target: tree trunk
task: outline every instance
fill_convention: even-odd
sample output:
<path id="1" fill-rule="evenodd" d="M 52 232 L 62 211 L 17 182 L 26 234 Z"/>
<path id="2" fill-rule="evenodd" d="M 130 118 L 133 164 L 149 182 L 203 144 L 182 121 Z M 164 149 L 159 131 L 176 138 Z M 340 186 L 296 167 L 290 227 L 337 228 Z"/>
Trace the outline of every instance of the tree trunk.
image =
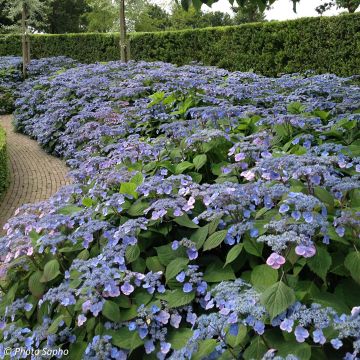
<path id="1" fill-rule="evenodd" d="M 27 25 L 28 17 L 28 12 L 27 7 L 25 3 L 23 3 L 22 14 L 22 22 L 21 20 L 22 26 L 22 48 L 23 68 L 23 77 L 26 78 L 27 74 L 26 68 L 30 61 L 30 40 L 28 32 L 28 23 Z"/>
<path id="2" fill-rule="evenodd" d="M 126 62 L 128 61 L 127 37 L 126 30 L 125 9 L 125 0 L 120 0 L 120 55 L 121 61 Z"/>

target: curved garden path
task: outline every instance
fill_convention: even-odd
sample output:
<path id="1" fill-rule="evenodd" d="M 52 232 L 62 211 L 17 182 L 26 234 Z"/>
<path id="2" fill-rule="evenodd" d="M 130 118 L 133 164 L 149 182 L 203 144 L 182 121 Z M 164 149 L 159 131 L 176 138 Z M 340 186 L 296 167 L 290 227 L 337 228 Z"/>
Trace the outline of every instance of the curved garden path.
<path id="1" fill-rule="evenodd" d="M 24 135 L 14 132 L 12 124 L 12 116 L 0 116 L 0 123 L 7 133 L 7 147 L 9 160 L 10 178 L 10 183 L 4 195 L 0 197 L 0 234 L 3 233 L 3 226 L 7 221 L 21 205 L 28 203 L 32 203 L 47 199 L 53 194 L 62 186 L 70 183 L 70 179 L 66 177 L 68 169 L 63 161 L 45 153 L 37 143 L 37 142 Z"/>

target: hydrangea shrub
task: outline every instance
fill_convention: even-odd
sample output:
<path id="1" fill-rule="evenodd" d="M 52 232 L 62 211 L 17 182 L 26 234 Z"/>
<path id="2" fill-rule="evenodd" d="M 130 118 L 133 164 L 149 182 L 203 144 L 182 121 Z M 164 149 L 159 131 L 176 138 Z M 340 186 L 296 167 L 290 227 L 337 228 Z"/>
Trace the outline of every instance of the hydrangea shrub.
<path id="1" fill-rule="evenodd" d="M 193 65 L 178 67 L 164 63 L 111 63 L 80 65 L 56 75 L 29 80 L 22 86 L 15 117 L 17 129 L 36 139 L 48 152 L 66 158 L 74 181 L 45 202 L 23 206 L 5 227 L 8 233 L 0 242 L 2 299 L 0 309 L 2 348 L 12 347 L 68 349 L 71 359 L 329 359 L 358 359 L 360 349 L 360 270 L 359 112 L 360 94 L 357 77 L 341 78 L 331 75 L 295 74 L 274 78 Z"/>
<path id="2" fill-rule="evenodd" d="M 6 56 L 4 57 L 0 57 L 0 115 L 13 113 L 14 108 L 14 104 L 17 94 L 17 90 L 23 81 L 22 70 L 22 60 L 20 57 L 12 56 Z M 28 66 L 28 77 L 33 78 L 43 75 L 51 75 L 59 71 L 75 66 L 78 62 L 66 57 L 54 57 L 52 58 L 45 58 L 37 60 L 32 60 Z"/>

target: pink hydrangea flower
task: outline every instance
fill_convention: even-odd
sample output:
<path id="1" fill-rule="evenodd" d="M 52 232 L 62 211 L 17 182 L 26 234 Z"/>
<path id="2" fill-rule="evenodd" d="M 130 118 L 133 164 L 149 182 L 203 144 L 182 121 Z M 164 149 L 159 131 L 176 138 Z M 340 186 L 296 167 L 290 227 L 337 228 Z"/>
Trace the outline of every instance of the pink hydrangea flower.
<path id="1" fill-rule="evenodd" d="M 313 245 L 305 246 L 307 245 L 298 245 L 297 247 L 296 245 L 295 251 L 297 255 L 307 258 L 313 257 L 316 253 L 316 247 Z"/>
<path id="2" fill-rule="evenodd" d="M 243 153 L 239 153 L 235 155 L 235 161 L 238 162 L 245 159 L 246 157 L 247 156 Z"/>
<path id="3" fill-rule="evenodd" d="M 279 269 L 286 261 L 284 257 L 274 252 L 268 258 L 266 262 L 266 264 L 270 266 L 274 269 Z"/>

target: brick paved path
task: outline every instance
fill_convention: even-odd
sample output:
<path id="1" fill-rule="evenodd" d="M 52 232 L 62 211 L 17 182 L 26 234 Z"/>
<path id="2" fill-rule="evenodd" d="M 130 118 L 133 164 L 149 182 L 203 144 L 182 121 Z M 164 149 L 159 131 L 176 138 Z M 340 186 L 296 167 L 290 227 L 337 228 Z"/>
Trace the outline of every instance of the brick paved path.
<path id="1" fill-rule="evenodd" d="M 26 203 L 34 203 L 48 198 L 58 190 L 62 186 L 71 182 L 66 177 L 68 169 L 63 161 L 45 153 L 35 141 L 22 134 L 15 133 L 11 124 L 12 116 L 0 116 L 0 123 L 7 133 L 7 145 L 8 155 L 10 162 L 9 166 L 10 172 L 10 184 L 5 194 L 0 199 L 0 234 L 5 223 L 14 213 L 17 208 Z"/>

